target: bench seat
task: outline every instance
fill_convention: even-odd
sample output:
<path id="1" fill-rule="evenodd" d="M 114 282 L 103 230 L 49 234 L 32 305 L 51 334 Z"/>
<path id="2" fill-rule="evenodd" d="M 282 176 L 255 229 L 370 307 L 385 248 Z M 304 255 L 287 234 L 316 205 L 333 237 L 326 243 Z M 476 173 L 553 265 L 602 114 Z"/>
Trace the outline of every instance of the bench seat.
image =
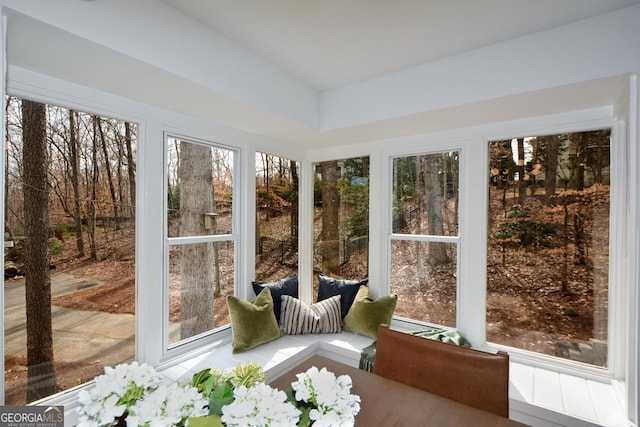
<path id="1" fill-rule="evenodd" d="M 233 354 L 231 346 L 230 336 L 228 344 L 219 346 L 208 352 L 167 367 L 160 366 L 159 370 L 169 378 L 175 380 L 189 379 L 195 373 L 205 368 L 213 366 L 224 369 L 231 368 L 240 363 L 251 361 L 258 363 L 262 366 L 268 381 L 275 380 L 292 366 L 316 354 L 330 358 L 344 364 L 354 367 L 358 367 L 361 349 L 371 344 L 374 339 L 348 332 L 334 334 L 285 335 L 274 341 L 259 346 L 243 353 Z"/>

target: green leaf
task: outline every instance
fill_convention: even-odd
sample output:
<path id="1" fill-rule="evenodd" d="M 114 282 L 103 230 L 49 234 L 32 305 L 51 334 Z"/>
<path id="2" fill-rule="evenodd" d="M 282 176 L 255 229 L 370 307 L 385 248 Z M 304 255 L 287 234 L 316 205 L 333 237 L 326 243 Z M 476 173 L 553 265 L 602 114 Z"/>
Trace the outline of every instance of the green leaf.
<path id="1" fill-rule="evenodd" d="M 212 383 L 211 378 L 210 370 L 208 368 L 200 371 L 194 374 L 192 378 L 191 384 L 198 389 L 198 391 L 202 393 L 206 396 L 210 395 L 211 389 L 207 387 L 207 382 Z"/>
<path id="2" fill-rule="evenodd" d="M 298 425 L 298 426 L 303 427 L 307 427 L 311 425 L 310 412 L 311 408 L 307 407 L 300 407 L 301 413 L 302 411 L 300 418 Z"/>
<path id="3" fill-rule="evenodd" d="M 212 415 L 201 417 L 190 417 L 188 420 L 190 427 L 223 427 L 221 420 L 221 416 L 216 414 L 217 415 Z"/>
<path id="4" fill-rule="evenodd" d="M 215 389 L 209 396 L 209 415 L 218 414 L 222 415 L 222 407 L 231 403 L 234 401 L 233 391 L 233 387 L 225 383 Z"/>

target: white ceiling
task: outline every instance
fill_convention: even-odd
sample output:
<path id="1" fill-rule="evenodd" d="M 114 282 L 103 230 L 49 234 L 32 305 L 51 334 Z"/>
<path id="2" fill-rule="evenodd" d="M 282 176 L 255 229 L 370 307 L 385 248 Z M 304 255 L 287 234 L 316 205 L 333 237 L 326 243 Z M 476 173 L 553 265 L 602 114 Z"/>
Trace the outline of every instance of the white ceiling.
<path id="1" fill-rule="evenodd" d="M 639 3 L 639 0 L 322 0 L 163 0 L 180 11 L 275 64 L 285 71 L 318 90 L 332 89 L 387 74 L 449 56 L 573 22 Z"/>

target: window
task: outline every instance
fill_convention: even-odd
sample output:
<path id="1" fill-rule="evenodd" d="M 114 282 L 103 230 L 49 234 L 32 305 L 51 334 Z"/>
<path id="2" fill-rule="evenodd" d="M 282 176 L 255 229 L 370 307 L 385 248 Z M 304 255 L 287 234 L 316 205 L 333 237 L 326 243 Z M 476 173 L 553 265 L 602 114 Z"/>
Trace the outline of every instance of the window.
<path id="1" fill-rule="evenodd" d="M 262 153 L 256 153 L 256 262 L 255 277 L 257 281 L 267 282 L 279 280 L 298 273 L 298 231 L 299 225 L 298 210 L 299 172 L 300 166 L 298 162 Z"/>
<path id="2" fill-rule="evenodd" d="M 608 292 L 610 193 L 610 130 L 602 130 L 519 138 L 489 142 L 490 179 L 489 183 L 487 269 L 487 341 L 602 367 L 607 367 L 608 323 Z"/>
<path id="3" fill-rule="evenodd" d="M 451 327 L 456 327 L 458 237 L 458 171 L 459 154 L 456 150 L 436 153 L 396 157 L 392 159 L 391 207 L 392 205 L 390 252 L 390 290 L 399 295 L 395 316 Z"/>
<path id="4" fill-rule="evenodd" d="M 314 270 L 330 277 L 352 280 L 360 280 L 368 277 L 369 203 L 369 157 L 356 157 L 347 159 L 325 161 L 314 164 L 314 238 L 313 261 Z M 317 289 L 317 277 L 314 277 L 314 289 Z"/>
<path id="5" fill-rule="evenodd" d="M 7 136 L 6 151 L 5 214 L 4 339 L 5 405 L 22 405 L 91 380 L 102 372 L 104 367 L 132 361 L 135 355 L 135 191 L 137 125 L 84 112 L 9 97 L 6 104 Z"/>
<path id="6" fill-rule="evenodd" d="M 234 218 L 234 175 L 238 156 L 234 150 L 201 141 L 168 136 L 166 140 L 167 225 L 168 291 L 166 314 L 168 321 L 168 341 L 170 345 L 189 339 L 230 323 L 226 305 L 226 296 L 234 293 L 237 236 Z"/>

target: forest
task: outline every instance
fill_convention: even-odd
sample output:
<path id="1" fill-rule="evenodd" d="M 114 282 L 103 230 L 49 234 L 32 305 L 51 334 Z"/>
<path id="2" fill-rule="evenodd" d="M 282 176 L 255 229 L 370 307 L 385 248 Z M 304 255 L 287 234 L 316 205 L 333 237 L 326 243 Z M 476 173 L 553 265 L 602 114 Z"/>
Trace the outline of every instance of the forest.
<path id="1" fill-rule="evenodd" d="M 5 189 L 5 292 L 24 286 L 23 308 L 35 322 L 13 319 L 5 309 L 5 342 L 13 343 L 8 331 L 23 329 L 27 345 L 5 346 L 5 396 L 7 404 L 29 402 L 87 381 L 112 362 L 107 358 L 88 364 L 82 354 L 66 359 L 55 357 L 51 313 L 61 308 L 130 315 L 132 326 L 135 321 L 135 217 L 137 125 L 119 120 L 9 97 L 7 101 L 7 137 Z M 530 137 L 488 142 L 487 337 L 490 342 L 606 367 L 607 326 L 610 157 L 609 129 L 584 132 Z M 171 344 L 228 323 L 225 297 L 233 292 L 235 243 L 231 237 L 236 151 L 176 137 L 167 137 L 167 215 L 169 250 L 169 300 L 170 340 Z M 454 151 L 393 158 L 392 209 L 391 280 L 391 291 L 399 293 L 396 315 L 433 324 L 455 327 L 456 307 L 459 170 L 460 152 Z M 369 160 L 367 156 L 314 163 L 313 264 L 316 281 L 318 273 L 358 281 L 369 275 Z M 263 153 L 256 153 L 256 281 L 277 280 L 297 273 L 299 220 L 299 162 Z M 61 296 L 53 285 L 65 275 L 98 281 Z M 124 359 L 133 360 L 135 349 L 124 345 Z"/>
<path id="2" fill-rule="evenodd" d="M 69 109 L 8 97 L 6 101 L 6 143 L 4 200 L 5 272 L 5 403 L 16 404 L 34 401 L 91 378 L 102 370 L 102 366 L 83 362 L 93 350 L 90 343 L 67 356 L 63 344 L 54 339 L 54 318 L 61 314 L 60 307 L 66 304 L 57 293 L 66 288 L 64 280 L 73 275 L 81 277 L 95 291 L 98 283 L 107 282 L 107 286 L 131 289 L 128 304 L 123 304 L 124 311 L 133 307 L 135 284 L 135 222 L 137 125 Z M 133 359 L 135 349 L 125 345 L 125 358 Z M 77 297 L 87 311 L 96 307 L 89 302 Z"/>
<path id="3" fill-rule="evenodd" d="M 490 167 L 487 278 L 487 316 L 489 341 L 600 366 L 606 366 L 609 249 L 610 189 L 610 131 L 606 129 L 568 134 L 560 134 L 491 142 L 489 146 Z"/>

